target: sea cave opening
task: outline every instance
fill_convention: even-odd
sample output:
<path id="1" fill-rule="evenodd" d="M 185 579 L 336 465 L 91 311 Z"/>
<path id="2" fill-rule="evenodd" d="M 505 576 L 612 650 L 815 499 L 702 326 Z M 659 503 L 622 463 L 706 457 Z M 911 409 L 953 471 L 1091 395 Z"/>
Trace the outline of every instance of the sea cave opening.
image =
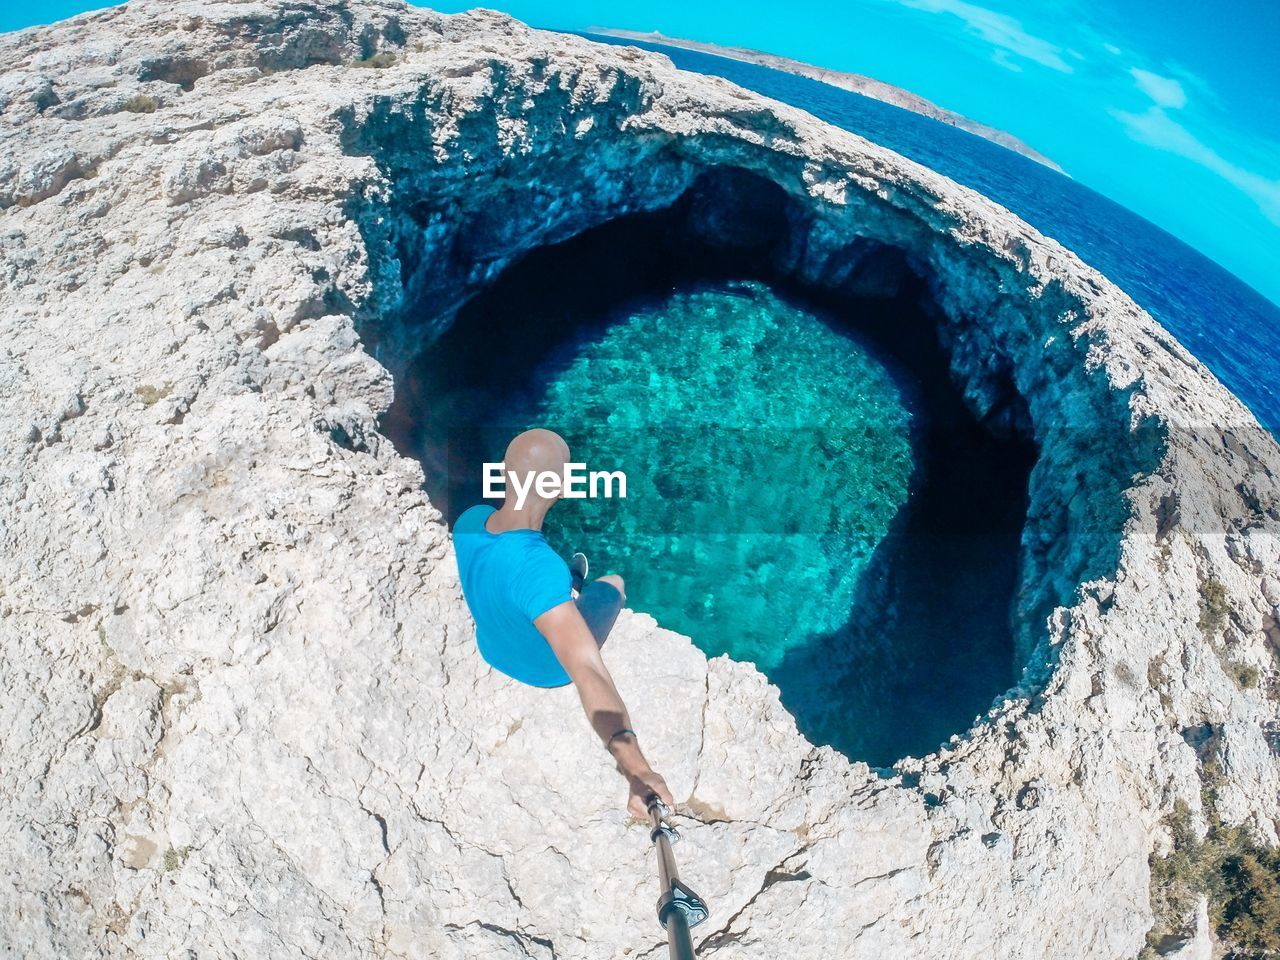
<path id="1" fill-rule="evenodd" d="M 450 522 L 482 497 L 481 463 L 499 461 L 509 436 L 534 424 L 556 428 L 589 467 L 627 472 L 627 498 L 565 501 L 551 513 L 545 533 L 564 555 L 582 548 L 598 573 L 616 569 L 628 579 L 628 604 L 689 637 L 708 654 L 752 661 L 771 679 L 806 737 L 876 766 L 927 753 L 966 729 L 1018 678 L 1013 619 L 1030 472 L 1037 456 L 1012 386 L 1004 404 L 979 419 L 951 375 L 949 349 L 927 278 L 903 250 L 858 245 L 853 268 L 819 282 L 795 269 L 799 215 L 775 184 L 731 169 L 705 176 L 667 208 L 628 214 L 528 252 L 482 286 L 403 368 L 382 427 L 400 451 L 423 463 L 427 493 Z"/>

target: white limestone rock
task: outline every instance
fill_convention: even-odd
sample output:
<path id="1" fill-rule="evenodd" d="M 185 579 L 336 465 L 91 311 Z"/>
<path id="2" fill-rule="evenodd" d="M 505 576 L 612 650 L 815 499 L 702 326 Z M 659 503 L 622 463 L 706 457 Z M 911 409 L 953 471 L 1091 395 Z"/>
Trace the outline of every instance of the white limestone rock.
<path id="1" fill-rule="evenodd" d="M 753 667 L 704 655 L 642 614 L 624 614 L 605 651 L 650 753 L 681 802 L 681 865 L 715 910 L 699 933 L 705 955 L 732 957 L 1132 958 L 1151 929 L 1148 856 L 1168 846 L 1162 821 L 1179 798 L 1200 810 L 1196 731 L 1212 730 L 1221 767 L 1218 814 L 1274 844 L 1280 812 L 1276 648 L 1280 632 L 1280 454 L 1273 439 L 1190 355 L 1106 279 L 990 201 L 882 148 L 716 79 L 677 72 L 664 57 L 535 31 L 490 11 L 448 17 L 386 1 L 136 2 L 0 39 L 0 499 L 0 823 L 0 946 L 20 957 L 629 957 L 661 949 L 647 831 L 625 822 L 623 785 L 591 738 L 571 690 L 535 691 L 501 680 L 477 658 L 443 520 L 421 491 L 421 466 L 398 455 L 377 429 L 412 346 L 450 322 L 457 306 L 520 254 L 624 213 L 666 206 L 707 170 L 732 167 L 776 184 L 799 215 L 787 270 L 814 284 L 859 276 L 858 240 L 904 249 L 943 309 L 955 376 L 976 408 L 997 410 L 1012 389 L 1027 399 L 1025 428 L 1040 446 L 1024 543 L 1020 642 L 1026 677 L 981 723 L 934 754 L 879 771 L 807 743 Z M 1257 685 L 1240 684 L 1234 663 L 1255 668 Z"/>

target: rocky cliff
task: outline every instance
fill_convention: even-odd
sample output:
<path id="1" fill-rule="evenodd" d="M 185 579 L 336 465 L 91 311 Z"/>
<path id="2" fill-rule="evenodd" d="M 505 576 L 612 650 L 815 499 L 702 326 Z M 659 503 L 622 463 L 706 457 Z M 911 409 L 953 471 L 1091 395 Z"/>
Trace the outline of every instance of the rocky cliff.
<path id="1" fill-rule="evenodd" d="M 1275 650 L 1280 638 L 1280 450 L 1202 366 L 1106 279 L 990 201 L 882 148 L 716 79 L 677 73 L 663 57 L 532 30 L 492 12 L 449 17 L 384 1 L 151 2 L 0 38 L 0 436 L 0 637 L 0 948 L 21 957 L 612 957 L 661 952 L 647 834 L 625 821 L 621 784 L 578 716 L 574 692 L 525 690 L 494 675 L 476 656 L 443 522 L 421 491 L 421 466 L 398 455 L 377 429 L 399 371 L 468 297 L 524 252 L 633 211 L 661 208 L 691 189 L 707 190 L 706 234 L 731 247 L 767 222 L 778 269 L 816 287 L 877 290 L 909 274 L 929 284 L 958 384 L 995 429 L 1021 430 L 1036 441 L 1018 618 L 1025 680 L 964 736 L 932 755 L 878 771 L 806 742 L 754 667 L 703 654 L 644 615 L 625 613 L 605 652 L 650 755 L 681 801 L 682 866 L 715 912 L 698 932 L 705 955 L 741 957 L 1130 957 L 1174 919 L 1152 913 L 1150 859 L 1171 849 L 1166 817 L 1179 806 L 1199 831 L 1218 819 L 1275 845 L 1280 806 Z M 1204 914 L 1185 949 L 1207 950 Z"/>

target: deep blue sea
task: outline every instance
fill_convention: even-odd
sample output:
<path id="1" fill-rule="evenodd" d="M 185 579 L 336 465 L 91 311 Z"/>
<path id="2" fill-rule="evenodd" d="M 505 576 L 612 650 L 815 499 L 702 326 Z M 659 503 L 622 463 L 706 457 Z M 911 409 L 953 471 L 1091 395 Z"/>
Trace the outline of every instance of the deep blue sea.
<path id="1" fill-rule="evenodd" d="M 879 143 L 993 199 L 1069 249 L 1121 287 L 1211 369 L 1220 380 L 1247 405 L 1271 432 L 1280 436 L 1280 309 L 1233 275 L 1159 227 L 1070 178 L 975 135 L 897 107 L 803 77 L 718 56 L 649 43 L 587 35 L 595 41 L 635 46 L 664 53 L 681 69 L 723 77 L 739 85 L 804 110 L 825 121 Z"/>

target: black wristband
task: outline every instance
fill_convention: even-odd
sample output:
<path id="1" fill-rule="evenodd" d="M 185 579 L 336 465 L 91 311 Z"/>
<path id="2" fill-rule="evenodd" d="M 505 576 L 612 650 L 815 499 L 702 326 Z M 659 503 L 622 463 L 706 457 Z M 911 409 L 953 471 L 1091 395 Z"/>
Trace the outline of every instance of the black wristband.
<path id="1" fill-rule="evenodd" d="M 613 742 L 619 737 L 629 734 L 634 737 L 636 737 L 635 731 L 628 728 L 622 728 L 613 733 L 606 743 L 606 749 L 611 747 Z"/>

